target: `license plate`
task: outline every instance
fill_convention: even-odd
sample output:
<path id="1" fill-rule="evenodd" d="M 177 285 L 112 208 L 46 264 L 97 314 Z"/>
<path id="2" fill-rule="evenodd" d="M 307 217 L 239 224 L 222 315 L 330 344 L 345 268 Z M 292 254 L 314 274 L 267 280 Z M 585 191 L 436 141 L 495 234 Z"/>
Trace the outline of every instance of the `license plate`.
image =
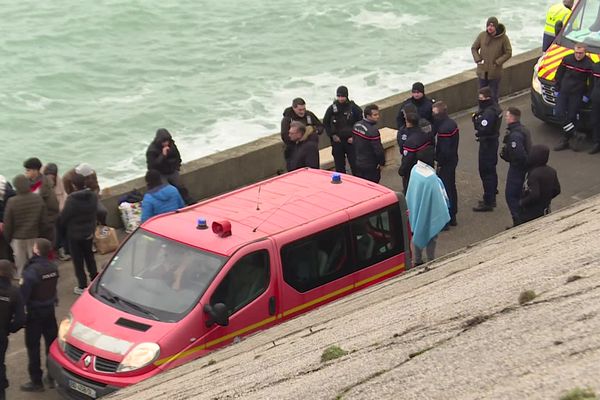
<path id="1" fill-rule="evenodd" d="M 95 399 L 97 397 L 96 392 L 97 391 L 89 387 L 74 381 L 70 380 L 69 381 L 69 387 L 74 390 Z"/>

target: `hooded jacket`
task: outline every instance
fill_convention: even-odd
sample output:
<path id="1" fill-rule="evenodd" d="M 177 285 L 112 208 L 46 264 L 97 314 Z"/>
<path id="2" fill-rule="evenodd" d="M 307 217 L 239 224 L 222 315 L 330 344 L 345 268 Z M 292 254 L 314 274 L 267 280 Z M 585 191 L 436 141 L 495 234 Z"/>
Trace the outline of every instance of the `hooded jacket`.
<path id="1" fill-rule="evenodd" d="M 4 235 L 8 243 L 13 239 L 32 239 L 40 237 L 45 233 L 49 225 L 48 224 L 46 207 L 41 197 L 37 194 L 30 191 L 30 184 L 28 179 L 23 175 L 18 175 L 14 180 L 15 189 L 17 194 L 9 199 L 6 204 L 4 215 Z"/>
<path id="2" fill-rule="evenodd" d="M 528 159 L 529 170 L 523 192 L 521 196 L 520 203 L 521 209 L 520 216 L 524 222 L 543 216 L 549 208 L 552 199 L 560 194 L 561 189 L 555 169 L 547 165 L 549 154 L 549 148 L 544 145 L 533 145 L 529 154 Z"/>
<path id="3" fill-rule="evenodd" d="M 77 240 L 91 239 L 95 229 L 98 217 L 98 198 L 95 192 L 89 189 L 83 189 L 72 193 L 68 196 L 63 210 L 59 219 L 59 228 L 67 238 Z"/>
<path id="4" fill-rule="evenodd" d="M 44 232 L 41 233 L 41 236 L 51 241 L 54 241 L 54 228 L 59 212 L 59 203 L 49 178 L 43 174 L 38 177 L 37 181 L 31 182 L 30 180 L 30 190 L 35 193 L 39 194 L 44 202 L 47 214 L 47 226 Z"/>
<path id="5" fill-rule="evenodd" d="M 289 139 L 289 132 L 291 121 L 298 121 L 303 123 L 307 127 L 307 131 L 311 141 L 314 141 L 318 143 L 318 136 L 324 131 L 324 127 L 320 120 L 310 110 L 306 110 L 304 117 L 299 117 L 294 111 L 292 107 L 289 107 L 284 110 L 281 125 L 281 132 L 280 132 L 282 141 L 286 144 L 286 150 L 295 143 Z M 289 158 L 287 155 L 285 159 Z M 312 126 L 312 129 L 308 128 Z M 287 150 L 288 153 L 291 150 Z"/>
<path id="6" fill-rule="evenodd" d="M 310 138 L 315 136 L 315 134 L 312 134 L 308 137 L 305 136 L 297 142 L 292 144 L 290 154 L 288 171 L 292 171 L 298 169 L 306 167 L 317 169 L 320 169 L 320 164 L 318 143 Z"/>
<path id="7" fill-rule="evenodd" d="M 502 66 L 512 55 L 512 49 L 510 41 L 506 34 L 506 30 L 504 24 L 497 24 L 496 33 L 493 37 L 485 30 L 478 35 L 471 48 L 473 58 L 477 65 L 477 76 L 481 79 L 486 79 L 486 74 L 488 79 L 500 79 L 502 72 Z"/>
<path id="8" fill-rule="evenodd" d="M 177 147 L 170 133 L 165 129 L 158 129 L 153 141 L 149 146 L 146 153 L 147 168 L 148 170 L 153 169 L 157 170 L 163 175 L 169 175 L 180 170 L 181 164 L 182 161 Z M 162 148 L 162 143 L 169 140 L 169 146 L 170 148 L 166 156 L 163 155 Z"/>
<path id="9" fill-rule="evenodd" d="M 144 222 L 154 216 L 164 213 L 174 211 L 185 206 L 184 202 L 177 188 L 169 184 L 164 184 L 151 189 L 144 195 L 142 203 L 142 211 L 141 222 Z"/>

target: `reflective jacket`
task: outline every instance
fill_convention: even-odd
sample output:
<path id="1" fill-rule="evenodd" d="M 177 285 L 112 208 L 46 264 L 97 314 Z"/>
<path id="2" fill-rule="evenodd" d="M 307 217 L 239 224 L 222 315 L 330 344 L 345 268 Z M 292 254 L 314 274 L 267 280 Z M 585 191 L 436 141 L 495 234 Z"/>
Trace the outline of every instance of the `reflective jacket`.
<path id="1" fill-rule="evenodd" d="M 571 13 L 571 9 L 567 8 L 562 2 L 555 4 L 550 7 L 546 15 L 546 19 L 544 33 L 550 36 L 555 36 L 555 27 L 557 22 L 561 20 L 564 24 Z"/>

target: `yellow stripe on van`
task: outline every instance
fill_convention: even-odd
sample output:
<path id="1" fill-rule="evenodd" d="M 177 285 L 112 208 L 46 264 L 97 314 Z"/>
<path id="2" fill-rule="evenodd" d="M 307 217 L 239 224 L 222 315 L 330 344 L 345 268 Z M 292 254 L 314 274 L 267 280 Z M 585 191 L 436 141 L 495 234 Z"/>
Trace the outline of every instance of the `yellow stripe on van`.
<path id="1" fill-rule="evenodd" d="M 388 275 L 404 269 L 405 264 L 401 264 L 375 275 L 371 276 L 356 283 L 342 288 L 315 299 L 292 308 L 281 313 L 276 316 L 272 316 L 256 323 L 247 326 L 243 328 L 213 340 L 205 344 L 193 347 L 189 349 L 165 358 L 160 359 L 154 362 L 154 365 L 159 366 L 192 355 L 197 352 L 201 351 L 238 336 L 270 323 L 277 319 L 283 318 L 320 303 L 353 289 L 364 285 Z"/>

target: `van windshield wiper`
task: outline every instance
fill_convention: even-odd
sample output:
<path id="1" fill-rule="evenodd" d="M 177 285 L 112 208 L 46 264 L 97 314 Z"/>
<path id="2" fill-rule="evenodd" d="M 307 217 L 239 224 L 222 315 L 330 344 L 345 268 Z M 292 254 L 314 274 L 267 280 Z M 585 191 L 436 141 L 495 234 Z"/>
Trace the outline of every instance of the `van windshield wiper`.
<path id="1" fill-rule="evenodd" d="M 112 299 L 117 302 L 123 304 L 127 305 L 129 307 L 146 315 L 157 321 L 161 320 L 154 314 L 148 310 L 134 303 L 121 298 L 120 297 L 115 295 L 116 296 L 112 296 Z"/>

